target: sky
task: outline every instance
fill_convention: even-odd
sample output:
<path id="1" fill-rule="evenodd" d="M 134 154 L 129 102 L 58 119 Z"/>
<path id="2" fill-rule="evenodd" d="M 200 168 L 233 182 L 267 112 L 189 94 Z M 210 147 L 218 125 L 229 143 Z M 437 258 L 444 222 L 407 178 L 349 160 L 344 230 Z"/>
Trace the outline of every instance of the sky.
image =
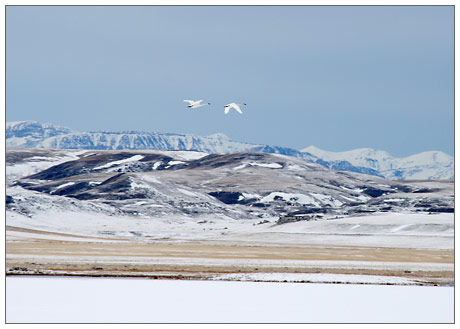
<path id="1" fill-rule="evenodd" d="M 194 134 L 204 136 L 222 132 L 234 141 L 290 147 L 299 150 L 311 145 L 330 151 L 343 151 L 365 147 L 383 150 L 400 157 L 425 151 L 438 150 L 454 155 L 454 6 L 57 6 L 6 6 L 6 121 L 31 120 L 68 127 L 77 131 L 139 131 Z M 234 111 L 225 116 L 223 106 L 231 102 L 246 103 L 242 115 Z M 195 109 L 188 109 L 184 99 L 203 100 L 212 105 Z"/>

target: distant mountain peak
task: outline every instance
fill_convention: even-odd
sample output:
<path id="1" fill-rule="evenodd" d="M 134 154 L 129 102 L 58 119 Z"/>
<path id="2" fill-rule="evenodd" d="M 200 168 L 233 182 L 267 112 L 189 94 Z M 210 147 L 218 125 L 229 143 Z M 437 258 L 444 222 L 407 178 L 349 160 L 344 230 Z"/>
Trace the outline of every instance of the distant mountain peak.
<path id="1" fill-rule="evenodd" d="M 230 138 L 226 135 L 223 133 L 215 133 L 207 136 L 206 137 L 214 139 L 217 139 L 230 141 Z"/>
<path id="2" fill-rule="evenodd" d="M 335 151 L 326 151 L 312 145 L 311 145 L 301 150 L 303 152 L 307 152 L 313 154 L 317 156 L 321 155 L 321 157 L 326 157 L 330 159 L 337 159 L 342 158 L 348 156 L 360 156 L 377 155 L 382 158 L 387 157 L 392 157 L 388 152 L 371 148 L 359 148 L 351 150 L 345 151 L 333 152 Z"/>
<path id="3" fill-rule="evenodd" d="M 324 151 L 313 145 L 311 145 L 307 147 L 300 150 L 301 152 L 305 152 L 313 154 L 317 154 L 323 152 L 324 152 Z"/>
<path id="4" fill-rule="evenodd" d="M 58 126 L 53 125 L 48 123 L 42 124 L 36 121 L 17 121 L 13 122 L 6 122 L 6 138 L 24 138 L 30 141 L 31 139 L 38 140 L 64 134 L 72 133 L 72 130 L 66 127 Z"/>

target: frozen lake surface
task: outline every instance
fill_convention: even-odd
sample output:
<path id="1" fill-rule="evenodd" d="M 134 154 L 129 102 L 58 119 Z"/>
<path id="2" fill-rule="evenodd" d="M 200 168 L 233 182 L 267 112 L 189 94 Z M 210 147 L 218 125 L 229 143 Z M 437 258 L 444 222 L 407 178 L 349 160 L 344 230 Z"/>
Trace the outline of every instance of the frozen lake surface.
<path id="1" fill-rule="evenodd" d="M 155 280 L 147 279 L 91 278 L 62 277 L 6 277 L 6 323 L 13 323 L 454 323 L 454 287 L 358 285 L 348 284 L 320 284 L 253 282 Z"/>

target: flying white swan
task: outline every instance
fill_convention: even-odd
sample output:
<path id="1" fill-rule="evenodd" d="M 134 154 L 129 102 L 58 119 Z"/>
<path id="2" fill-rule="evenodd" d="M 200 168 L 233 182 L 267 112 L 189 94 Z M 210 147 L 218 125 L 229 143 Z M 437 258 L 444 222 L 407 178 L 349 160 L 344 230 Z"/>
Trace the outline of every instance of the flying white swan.
<path id="1" fill-rule="evenodd" d="M 195 101 L 191 100 L 184 100 L 184 102 L 188 102 L 189 103 L 188 107 L 191 108 L 197 108 L 203 106 L 210 105 L 210 103 L 202 104 L 200 103 L 204 100 Z"/>
<path id="2" fill-rule="evenodd" d="M 241 104 L 231 103 L 224 106 L 224 108 L 225 114 L 228 114 L 231 108 L 233 108 L 241 114 L 243 113 L 240 107 L 241 106 L 246 105 L 245 103 Z"/>

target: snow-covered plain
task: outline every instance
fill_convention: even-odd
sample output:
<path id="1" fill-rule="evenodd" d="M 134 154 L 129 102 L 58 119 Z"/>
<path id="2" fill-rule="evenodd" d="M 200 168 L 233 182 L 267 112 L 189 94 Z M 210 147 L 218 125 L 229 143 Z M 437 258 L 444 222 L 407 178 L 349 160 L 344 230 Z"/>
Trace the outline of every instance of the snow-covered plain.
<path id="1" fill-rule="evenodd" d="M 454 287 L 393 286 L 312 284 L 255 282 L 193 281 L 180 281 L 136 279 L 79 278 L 47 277 L 7 277 L 6 282 L 6 323 L 454 323 Z"/>
<path id="2" fill-rule="evenodd" d="M 284 243 L 301 245 L 303 244 L 325 246 L 337 245 L 346 246 L 379 247 L 453 250 L 454 246 L 454 214 L 398 214 L 392 213 L 358 217 L 340 218 L 333 220 L 303 221 L 291 223 L 287 225 L 274 225 L 276 218 L 266 218 L 267 222 L 260 224 L 260 219 L 247 220 L 241 221 L 215 217 L 190 218 L 182 216 L 159 218 L 116 216 L 95 211 L 99 206 L 91 205 L 95 210 L 87 205 L 86 209 L 80 207 L 81 201 L 76 200 L 72 206 L 76 209 L 60 209 L 57 201 L 65 197 L 54 198 L 54 204 L 41 204 L 42 211 L 30 218 L 15 212 L 7 211 L 7 225 L 32 229 L 97 237 L 125 238 L 157 241 L 161 239 L 172 239 L 178 242 L 200 240 L 238 241 L 253 244 L 273 244 Z M 8 237 L 14 238 L 19 232 L 7 232 Z M 182 193 L 194 193 L 182 189 Z M 129 233 L 135 230 L 135 234 Z"/>

